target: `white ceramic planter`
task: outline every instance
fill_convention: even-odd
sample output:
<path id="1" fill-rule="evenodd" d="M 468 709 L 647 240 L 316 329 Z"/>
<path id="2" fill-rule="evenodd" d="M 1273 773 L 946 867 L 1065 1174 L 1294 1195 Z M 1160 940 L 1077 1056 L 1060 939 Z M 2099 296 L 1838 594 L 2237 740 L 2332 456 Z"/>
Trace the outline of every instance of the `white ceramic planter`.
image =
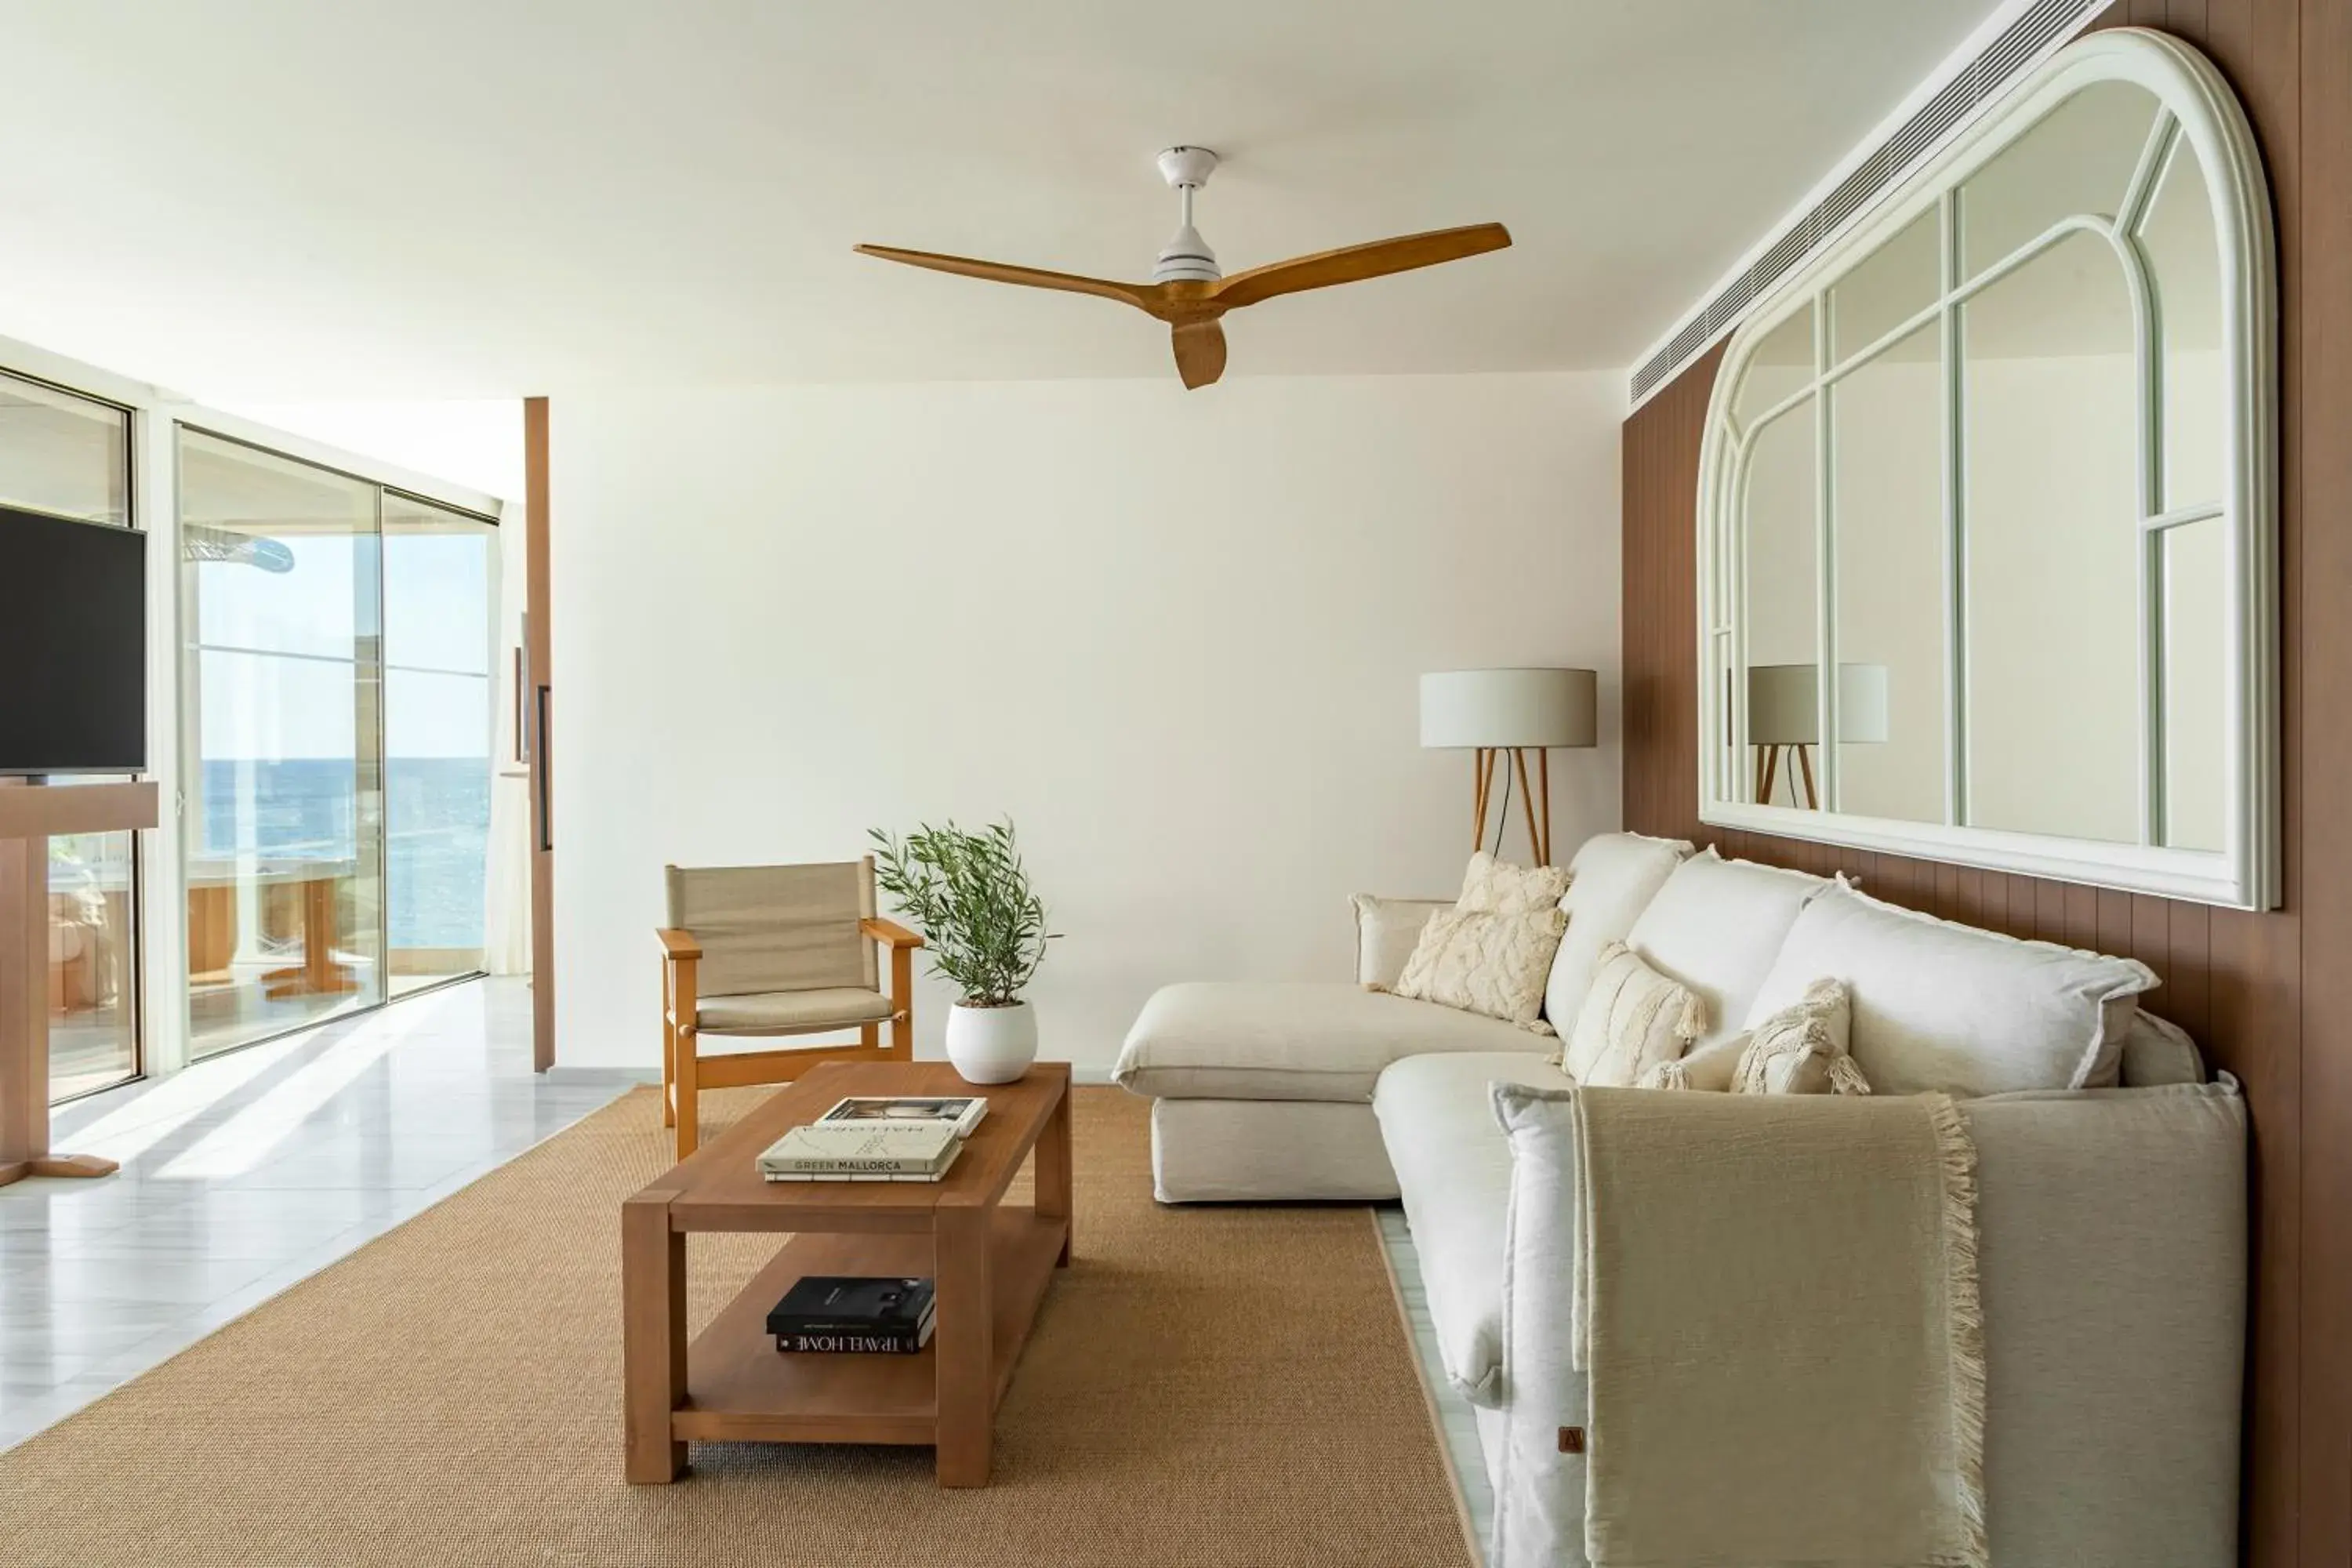
<path id="1" fill-rule="evenodd" d="M 1021 1078 L 1035 1057 L 1037 1038 L 1034 1011 L 1027 1002 L 1003 1006 L 973 1007 L 958 1003 L 951 1005 L 944 1042 L 950 1061 L 964 1080 L 978 1085 L 1003 1084 Z"/>

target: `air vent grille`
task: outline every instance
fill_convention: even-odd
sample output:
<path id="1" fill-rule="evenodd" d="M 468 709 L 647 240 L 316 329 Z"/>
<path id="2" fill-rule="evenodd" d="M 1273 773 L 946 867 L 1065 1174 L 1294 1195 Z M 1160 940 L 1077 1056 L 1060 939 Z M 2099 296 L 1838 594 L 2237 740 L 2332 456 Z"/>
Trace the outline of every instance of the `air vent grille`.
<path id="1" fill-rule="evenodd" d="M 1750 306 L 1811 258 L 1821 247 L 1889 190 L 1969 117 L 2109 4 L 2107 0 L 2038 0 L 2000 33 L 1812 208 L 1799 216 L 1752 265 L 1735 277 L 1632 375 L 1631 393 L 1636 405 L 1677 374 L 1739 321 Z"/>

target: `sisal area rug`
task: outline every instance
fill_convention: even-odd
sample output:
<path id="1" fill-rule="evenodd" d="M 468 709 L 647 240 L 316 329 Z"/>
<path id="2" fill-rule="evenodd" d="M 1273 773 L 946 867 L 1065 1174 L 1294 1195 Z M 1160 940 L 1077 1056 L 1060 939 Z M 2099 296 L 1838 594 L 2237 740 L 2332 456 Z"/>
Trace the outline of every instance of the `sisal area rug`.
<path id="1" fill-rule="evenodd" d="M 1162 1209 L 1150 1199 L 1146 1102 L 1108 1089 L 1079 1089 L 1076 1093 L 1076 1263 L 1054 1284 L 998 1418 L 993 1486 L 962 1492 L 935 1488 L 929 1448 L 696 1445 L 689 1474 L 671 1488 L 631 1488 L 621 1478 L 617 1205 L 667 1166 L 654 1090 L 637 1090 L 0 1458 L 0 1560 L 14 1568 L 233 1568 L 354 1564 L 456 1568 L 562 1564 L 903 1568 L 909 1564 L 1144 1565 L 1334 1564 L 1447 1568 L 1469 1563 L 1453 1493 L 1370 1218 L 1354 1207 Z M 697 1326 L 772 1251 L 773 1242 L 696 1237 L 688 1245 Z M 759 1091 L 705 1098 L 722 1121 Z"/>

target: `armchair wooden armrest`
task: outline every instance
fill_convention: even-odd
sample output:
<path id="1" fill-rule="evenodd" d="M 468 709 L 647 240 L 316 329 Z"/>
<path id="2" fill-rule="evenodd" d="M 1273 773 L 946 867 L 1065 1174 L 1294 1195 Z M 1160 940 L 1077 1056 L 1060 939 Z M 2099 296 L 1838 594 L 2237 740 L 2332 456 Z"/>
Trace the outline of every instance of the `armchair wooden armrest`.
<path id="1" fill-rule="evenodd" d="M 658 929 L 656 933 L 667 958 L 673 960 L 698 960 L 702 955 L 702 950 L 698 940 L 690 932 L 674 929 Z"/>
<path id="2" fill-rule="evenodd" d="M 892 921 L 878 917 L 865 917 L 860 921 L 861 931 L 869 938 L 895 948 L 923 948 L 927 943 L 922 936 Z"/>

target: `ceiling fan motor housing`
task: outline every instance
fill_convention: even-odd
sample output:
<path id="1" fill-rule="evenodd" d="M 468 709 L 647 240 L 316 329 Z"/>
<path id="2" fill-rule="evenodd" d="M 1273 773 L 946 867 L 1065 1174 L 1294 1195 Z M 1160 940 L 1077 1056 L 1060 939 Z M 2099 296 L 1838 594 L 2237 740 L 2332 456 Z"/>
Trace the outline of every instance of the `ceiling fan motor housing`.
<path id="1" fill-rule="evenodd" d="M 1163 150 L 1156 163 L 1167 184 L 1181 193 L 1183 218 L 1178 230 L 1160 252 L 1151 276 L 1154 284 L 1181 280 L 1216 282 L 1223 277 L 1214 254 L 1192 224 L 1192 194 L 1204 184 L 1219 161 L 1215 153 L 1207 148 L 1181 145 Z"/>

